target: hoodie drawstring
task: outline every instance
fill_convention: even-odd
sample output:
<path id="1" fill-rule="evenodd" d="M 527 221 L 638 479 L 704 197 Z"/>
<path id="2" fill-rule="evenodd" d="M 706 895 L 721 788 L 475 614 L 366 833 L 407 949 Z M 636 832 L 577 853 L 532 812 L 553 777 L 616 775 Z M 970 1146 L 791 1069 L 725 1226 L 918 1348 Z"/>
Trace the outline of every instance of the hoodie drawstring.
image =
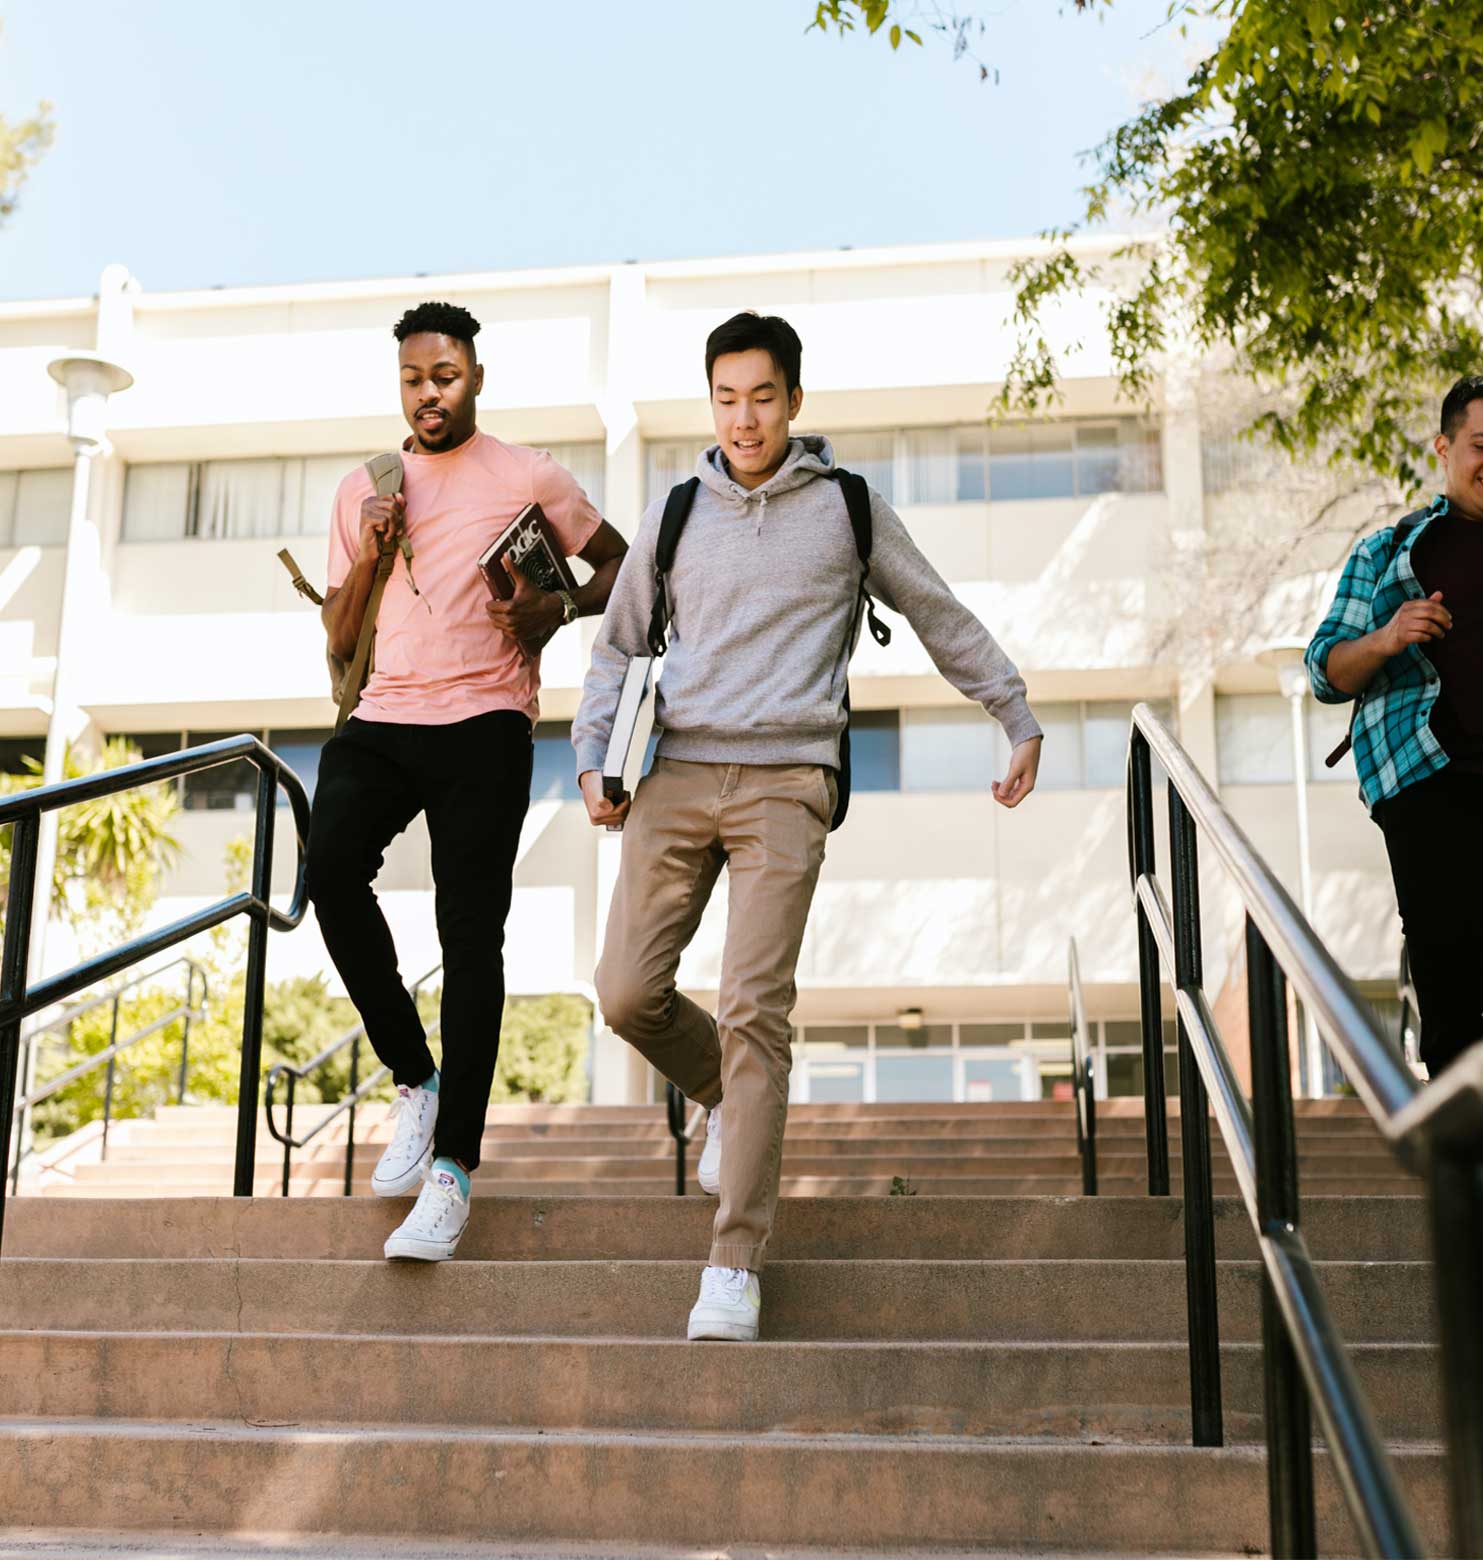
<path id="1" fill-rule="evenodd" d="M 763 526 L 768 495 L 765 487 L 759 494 L 759 504 L 756 528 L 756 535 L 760 537 Z"/>

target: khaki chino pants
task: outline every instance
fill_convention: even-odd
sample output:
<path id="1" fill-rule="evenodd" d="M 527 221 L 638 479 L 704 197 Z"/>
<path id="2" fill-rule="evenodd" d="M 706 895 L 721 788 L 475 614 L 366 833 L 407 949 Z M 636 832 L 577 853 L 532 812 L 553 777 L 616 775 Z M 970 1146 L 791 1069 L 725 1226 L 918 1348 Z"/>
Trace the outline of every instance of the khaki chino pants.
<path id="1" fill-rule="evenodd" d="M 760 1269 L 777 1201 L 791 1059 L 789 1016 L 796 997 L 795 968 L 835 806 L 835 772 L 818 766 L 709 764 L 658 759 L 634 795 L 596 985 L 606 1023 L 691 1099 L 711 1109 L 725 1099 L 720 1197 L 709 1261 L 712 1266 Z M 724 865 L 729 875 L 728 920 L 716 1018 L 676 991 L 676 972 Z"/>

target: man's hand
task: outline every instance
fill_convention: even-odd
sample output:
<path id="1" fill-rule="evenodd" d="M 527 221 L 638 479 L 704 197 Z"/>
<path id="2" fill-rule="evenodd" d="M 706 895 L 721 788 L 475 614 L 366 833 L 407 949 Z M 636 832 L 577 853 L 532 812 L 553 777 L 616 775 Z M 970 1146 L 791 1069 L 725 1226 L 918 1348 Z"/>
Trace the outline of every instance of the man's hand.
<path id="1" fill-rule="evenodd" d="M 400 492 L 388 497 L 371 496 L 362 502 L 359 538 L 359 560 L 369 562 L 376 561 L 384 541 L 398 537 L 404 532 L 406 520 L 406 497 Z"/>
<path id="2" fill-rule="evenodd" d="M 486 610 L 494 626 L 514 639 L 538 646 L 543 645 L 561 624 L 562 610 L 560 599 L 554 594 L 540 591 L 516 568 L 506 559 L 502 561 L 513 581 L 515 595 L 509 600 L 488 602 Z"/>
<path id="3" fill-rule="evenodd" d="M 1014 808 L 1033 791 L 1037 777 L 1043 739 L 1038 736 L 1018 744 L 1013 750 L 1007 774 L 1003 780 L 993 782 L 991 789 L 995 800 L 1007 808 Z"/>
<path id="4" fill-rule="evenodd" d="M 603 792 L 601 771 L 588 769 L 579 776 L 579 784 L 591 823 L 596 827 L 621 828 L 628 815 L 631 804 L 630 798 L 615 806 L 606 798 Z"/>
<path id="5" fill-rule="evenodd" d="M 1442 604 L 1444 594 L 1438 590 L 1422 601 L 1406 600 L 1380 633 L 1381 645 L 1388 657 L 1398 655 L 1409 646 L 1443 638 L 1453 625 L 1451 614 Z"/>

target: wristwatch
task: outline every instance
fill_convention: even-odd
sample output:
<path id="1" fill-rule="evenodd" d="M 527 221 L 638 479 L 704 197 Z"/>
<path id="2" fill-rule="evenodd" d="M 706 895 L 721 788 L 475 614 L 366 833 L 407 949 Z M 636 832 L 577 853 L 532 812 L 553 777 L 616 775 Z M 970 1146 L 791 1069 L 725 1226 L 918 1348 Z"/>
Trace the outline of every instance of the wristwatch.
<path id="1" fill-rule="evenodd" d="M 572 595 L 563 589 L 556 592 L 562 604 L 562 624 L 565 626 L 577 620 L 579 616 L 579 609 Z"/>

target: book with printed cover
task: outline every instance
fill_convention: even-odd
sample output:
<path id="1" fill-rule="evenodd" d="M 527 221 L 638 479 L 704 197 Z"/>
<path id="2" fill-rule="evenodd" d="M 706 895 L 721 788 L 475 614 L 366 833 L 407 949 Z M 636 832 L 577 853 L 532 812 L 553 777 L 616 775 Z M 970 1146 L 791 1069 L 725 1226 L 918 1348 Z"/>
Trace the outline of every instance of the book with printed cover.
<path id="1" fill-rule="evenodd" d="M 507 601 L 514 597 L 515 587 L 509 569 L 517 568 L 536 589 L 550 593 L 560 590 L 573 594 L 578 586 L 560 543 L 538 502 L 525 506 L 477 558 L 477 566 L 494 600 Z M 520 648 L 528 658 L 535 659 L 550 637 L 550 633 L 538 641 L 519 640 Z"/>
<path id="2" fill-rule="evenodd" d="M 615 807 L 631 797 L 641 773 L 654 720 L 654 660 L 647 656 L 634 656 L 629 659 L 619 696 L 602 771 L 603 794 Z"/>

